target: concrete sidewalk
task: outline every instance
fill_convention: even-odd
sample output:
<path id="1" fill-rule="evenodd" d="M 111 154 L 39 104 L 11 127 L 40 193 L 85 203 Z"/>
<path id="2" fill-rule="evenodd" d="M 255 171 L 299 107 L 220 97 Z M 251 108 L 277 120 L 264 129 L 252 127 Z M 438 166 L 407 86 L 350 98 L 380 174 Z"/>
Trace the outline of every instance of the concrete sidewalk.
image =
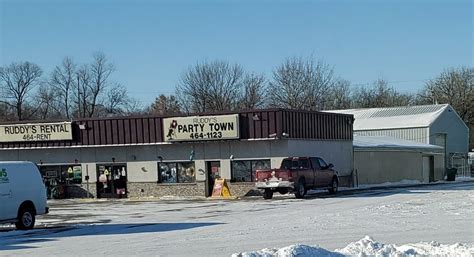
<path id="1" fill-rule="evenodd" d="M 402 188 L 416 188 L 429 187 L 444 184 L 474 183 L 474 178 L 470 177 L 465 177 L 461 178 L 458 178 L 454 181 L 440 181 L 429 183 L 413 183 L 415 182 L 403 183 L 399 182 L 393 183 L 388 183 L 373 185 L 360 185 L 357 187 L 350 188 L 346 187 L 339 188 L 339 192 L 334 195 L 329 194 L 327 190 L 309 190 L 307 196 L 310 197 L 314 196 L 337 197 L 340 195 L 345 195 L 356 194 L 360 192 L 365 192 L 373 190 L 384 190 Z M 249 196 L 225 198 L 199 197 L 168 196 L 167 196 L 161 197 L 150 197 L 134 198 L 112 199 L 81 198 L 71 199 L 60 199 L 48 200 L 48 203 L 55 205 L 56 204 L 60 204 L 91 203 L 104 203 L 117 201 L 120 202 L 143 202 L 166 201 L 172 202 L 173 201 L 213 201 L 217 200 L 220 201 L 253 200 L 262 199 L 262 196 Z M 276 194 L 278 199 L 286 198 L 290 199 L 295 198 L 293 194 L 280 195 Z"/>

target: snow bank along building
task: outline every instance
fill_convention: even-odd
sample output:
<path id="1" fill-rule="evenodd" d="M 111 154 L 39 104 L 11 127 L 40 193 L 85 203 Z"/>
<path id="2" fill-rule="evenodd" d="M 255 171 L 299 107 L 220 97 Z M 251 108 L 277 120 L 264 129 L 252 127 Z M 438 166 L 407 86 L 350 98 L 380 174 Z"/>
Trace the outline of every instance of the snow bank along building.
<path id="1" fill-rule="evenodd" d="M 361 176 L 366 177 L 367 181 L 380 182 L 397 181 L 383 179 L 384 174 L 379 174 L 378 180 L 372 170 L 376 167 L 383 167 L 384 173 L 394 173 L 398 172 L 405 173 L 405 175 L 398 174 L 398 178 L 407 179 L 415 179 L 426 182 L 442 179 L 445 173 L 445 168 L 456 167 L 459 175 L 469 175 L 468 162 L 469 129 L 453 108 L 447 104 L 439 105 L 410 106 L 387 108 L 374 108 L 330 111 L 336 113 L 353 114 L 355 119 L 354 126 L 354 133 L 357 137 L 354 143 L 355 168 Z M 416 154 L 407 154 L 414 151 L 419 153 L 418 161 L 414 161 Z M 413 169 L 412 174 L 406 173 L 414 167 L 419 169 Z M 442 147 L 443 150 L 433 147 L 433 145 Z M 367 167 L 369 160 L 372 167 Z M 390 156 L 387 155 L 390 150 Z"/>
<path id="2" fill-rule="evenodd" d="M 33 122 L 10 124 L 0 124 L 0 161 L 30 160 L 38 164 L 47 186 L 49 197 L 84 197 L 88 195 L 101 198 L 115 197 L 176 196 L 209 196 L 215 177 L 221 177 L 230 180 L 230 187 L 232 195 L 245 195 L 251 193 L 254 187 L 254 170 L 265 168 L 278 168 L 282 159 L 289 156 L 319 156 L 333 164 L 342 177 L 341 183 L 347 182 L 353 168 L 353 115 L 318 112 L 312 112 L 276 109 L 243 112 L 202 114 L 192 116 L 162 117 L 157 116 L 83 119 L 64 122 Z"/>

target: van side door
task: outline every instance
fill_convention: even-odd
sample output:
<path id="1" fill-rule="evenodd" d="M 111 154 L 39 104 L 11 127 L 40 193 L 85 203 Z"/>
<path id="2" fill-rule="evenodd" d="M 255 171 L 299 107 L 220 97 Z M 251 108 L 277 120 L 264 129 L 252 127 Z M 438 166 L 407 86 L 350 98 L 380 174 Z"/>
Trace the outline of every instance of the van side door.
<path id="1" fill-rule="evenodd" d="M 9 173 L 7 168 L 0 166 L 0 201 L 1 205 L 0 212 L 0 220 L 6 220 L 15 219 L 16 215 L 17 209 L 13 200 L 12 184 L 11 177 Z"/>

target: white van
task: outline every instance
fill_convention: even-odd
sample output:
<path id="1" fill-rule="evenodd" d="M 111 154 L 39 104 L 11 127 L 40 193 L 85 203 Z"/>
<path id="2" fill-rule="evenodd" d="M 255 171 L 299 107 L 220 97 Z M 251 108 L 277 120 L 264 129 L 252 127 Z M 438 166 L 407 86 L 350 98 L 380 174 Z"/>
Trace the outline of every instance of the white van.
<path id="1" fill-rule="evenodd" d="M 35 216 L 48 213 L 46 190 L 40 173 L 36 165 L 31 162 L 0 162 L 0 223 L 15 223 L 17 229 L 25 230 L 33 228 L 35 223 Z"/>

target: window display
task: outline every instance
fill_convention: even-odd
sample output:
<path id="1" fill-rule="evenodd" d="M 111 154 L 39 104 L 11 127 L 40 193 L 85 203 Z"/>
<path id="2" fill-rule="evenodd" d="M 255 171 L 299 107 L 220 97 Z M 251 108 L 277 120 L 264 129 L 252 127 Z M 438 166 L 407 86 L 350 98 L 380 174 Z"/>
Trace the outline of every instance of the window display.
<path id="1" fill-rule="evenodd" d="M 47 191 L 47 195 L 48 199 L 59 199 L 67 197 L 67 193 L 64 186 L 71 184 L 78 184 L 82 183 L 82 170 L 80 165 L 40 165 L 39 169 L 43 178 Z"/>
<path id="2" fill-rule="evenodd" d="M 159 163 L 159 167 L 160 183 L 195 183 L 195 169 L 194 162 L 170 162 L 166 163 L 164 162 Z"/>
<path id="3" fill-rule="evenodd" d="M 232 176 L 231 181 L 234 182 L 253 182 L 255 174 L 255 171 L 259 169 L 270 169 L 270 160 L 236 160 L 232 162 Z"/>

